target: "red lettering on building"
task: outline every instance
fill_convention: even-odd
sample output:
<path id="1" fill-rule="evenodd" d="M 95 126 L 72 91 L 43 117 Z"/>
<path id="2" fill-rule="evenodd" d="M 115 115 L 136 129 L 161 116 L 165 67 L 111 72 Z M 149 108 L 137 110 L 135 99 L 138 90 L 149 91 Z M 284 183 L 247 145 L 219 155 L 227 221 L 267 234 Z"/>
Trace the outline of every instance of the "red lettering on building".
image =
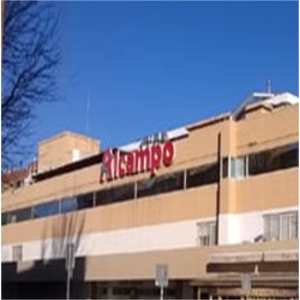
<path id="1" fill-rule="evenodd" d="M 135 156 L 135 161 L 136 171 L 137 173 L 141 173 L 146 171 L 150 171 L 150 152 L 149 148 L 144 148 L 146 149 L 141 149 L 134 152 Z"/>
<path id="2" fill-rule="evenodd" d="M 111 151 L 108 150 L 104 152 L 103 157 L 101 169 L 100 178 L 100 182 L 102 182 L 104 181 L 104 177 L 105 175 L 107 180 L 112 180 L 112 170 L 111 166 L 112 160 L 112 155 Z"/>
<path id="3" fill-rule="evenodd" d="M 166 166 L 170 166 L 173 160 L 174 154 L 175 156 L 175 151 L 173 143 L 171 141 L 167 141 L 163 149 L 163 164 Z"/>
<path id="4" fill-rule="evenodd" d="M 150 168 L 151 175 L 154 174 L 155 174 L 155 172 L 160 166 L 162 157 L 162 153 L 161 146 L 158 144 L 151 146 L 151 170 Z"/>
<path id="5" fill-rule="evenodd" d="M 133 153 L 128 153 L 127 158 L 127 163 L 126 167 L 127 175 L 133 175 L 135 174 L 135 170 L 134 157 Z"/>
<path id="6" fill-rule="evenodd" d="M 120 178 L 123 178 L 126 174 L 126 157 L 125 155 L 121 155 L 120 157 L 119 164 L 119 174 Z"/>
<path id="7" fill-rule="evenodd" d="M 109 150 L 105 151 L 103 155 L 103 159 L 101 167 L 100 182 L 104 182 L 106 180 L 110 180 L 115 179 L 119 177 L 121 178 L 132 175 L 142 172 L 150 172 L 152 176 L 160 168 L 162 164 L 167 167 L 171 165 L 173 161 L 175 154 L 174 144 L 170 141 L 168 141 L 163 144 L 156 143 L 153 145 L 145 147 L 145 146 L 138 150 L 132 152 L 126 153 L 121 153 L 117 150 L 113 153 Z"/>

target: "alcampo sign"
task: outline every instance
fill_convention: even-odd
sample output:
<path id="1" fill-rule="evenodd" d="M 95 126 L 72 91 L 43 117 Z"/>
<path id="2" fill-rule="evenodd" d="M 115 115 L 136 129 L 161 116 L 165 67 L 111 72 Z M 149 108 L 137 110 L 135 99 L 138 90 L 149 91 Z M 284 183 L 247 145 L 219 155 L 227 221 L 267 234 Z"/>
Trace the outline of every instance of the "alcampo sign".
<path id="1" fill-rule="evenodd" d="M 167 167 L 172 164 L 175 154 L 175 150 L 173 142 L 169 140 L 161 140 L 159 141 L 155 140 L 150 142 L 142 141 L 140 148 L 134 151 L 128 152 L 117 150 L 114 151 L 108 150 L 104 152 L 103 157 L 100 174 L 100 182 L 108 181 L 133 175 L 144 172 L 150 172 L 151 175 L 154 175 L 157 169 L 158 169 L 163 165 Z"/>

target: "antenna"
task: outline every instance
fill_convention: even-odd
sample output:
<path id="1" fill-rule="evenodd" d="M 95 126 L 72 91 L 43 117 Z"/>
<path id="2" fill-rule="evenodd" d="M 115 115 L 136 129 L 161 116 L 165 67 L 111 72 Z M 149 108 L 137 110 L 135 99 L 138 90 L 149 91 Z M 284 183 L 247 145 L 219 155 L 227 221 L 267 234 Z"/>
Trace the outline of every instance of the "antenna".
<path id="1" fill-rule="evenodd" d="M 89 118 L 90 102 L 90 92 L 88 92 L 87 100 L 86 109 L 86 135 L 89 135 Z"/>
<path id="2" fill-rule="evenodd" d="M 272 93 L 272 84 L 271 79 L 268 79 L 267 82 L 267 93 L 270 94 Z"/>

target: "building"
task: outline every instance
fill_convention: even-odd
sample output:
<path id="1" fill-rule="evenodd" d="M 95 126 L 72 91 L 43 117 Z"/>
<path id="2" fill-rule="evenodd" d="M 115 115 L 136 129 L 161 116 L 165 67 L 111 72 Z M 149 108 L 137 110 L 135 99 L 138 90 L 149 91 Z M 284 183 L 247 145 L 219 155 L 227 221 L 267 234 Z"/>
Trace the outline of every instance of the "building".
<path id="1" fill-rule="evenodd" d="M 2 186 L 2 290 L 4 298 L 64 298 L 66 294 L 66 250 L 72 244 L 76 258 L 71 283 L 71 298 L 158 299 L 161 290 L 155 284 L 157 263 L 168 265 L 168 287 L 164 289 L 164 297 L 176 299 L 240 299 L 248 295 L 257 299 L 268 298 L 277 299 L 298 298 L 298 98 L 288 93 L 275 94 L 253 94 L 237 110 L 174 130 L 153 135 L 128 145 L 112 149 L 100 149 L 99 142 L 83 136 L 67 132 L 39 144 L 37 164 L 31 165 L 30 170 L 14 177 L 14 169 L 5 174 Z"/>

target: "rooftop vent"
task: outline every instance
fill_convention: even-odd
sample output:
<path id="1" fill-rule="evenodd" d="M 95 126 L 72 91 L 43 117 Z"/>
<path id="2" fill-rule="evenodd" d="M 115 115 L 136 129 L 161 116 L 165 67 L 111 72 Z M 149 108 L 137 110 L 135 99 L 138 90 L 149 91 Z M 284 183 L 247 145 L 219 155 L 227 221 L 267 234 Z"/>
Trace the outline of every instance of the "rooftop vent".
<path id="1" fill-rule="evenodd" d="M 299 103 L 299 98 L 287 92 L 284 93 L 280 94 L 279 94 L 271 98 L 265 100 L 264 102 L 273 106 L 289 105 L 293 105 Z"/>
<path id="2" fill-rule="evenodd" d="M 243 118 L 245 110 L 247 106 L 253 103 L 260 102 L 262 102 L 273 107 L 292 105 L 299 103 L 299 98 L 287 92 L 284 93 L 275 94 L 273 93 L 253 93 L 248 96 L 237 109 L 234 110 L 232 114 L 232 118 L 235 120 L 239 120 Z"/>

